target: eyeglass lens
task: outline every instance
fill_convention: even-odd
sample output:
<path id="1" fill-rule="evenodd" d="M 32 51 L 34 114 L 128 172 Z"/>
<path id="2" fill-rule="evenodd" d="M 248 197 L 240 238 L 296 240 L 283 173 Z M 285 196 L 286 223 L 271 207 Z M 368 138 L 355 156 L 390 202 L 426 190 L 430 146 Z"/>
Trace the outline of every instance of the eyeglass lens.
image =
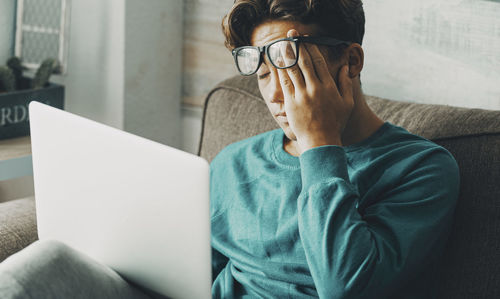
<path id="1" fill-rule="evenodd" d="M 297 58 L 297 47 L 295 41 L 288 41 L 280 41 L 273 44 L 269 46 L 269 57 L 274 66 L 280 68 L 285 68 L 293 66 L 296 62 Z"/>
<path id="2" fill-rule="evenodd" d="M 297 61 L 297 44 L 293 41 L 285 41 L 276 42 L 270 45 L 268 49 L 269 57 L 273 65 L 278 68 L 285 68 L 293 66 Z M 260 53 L 256 48 L 241 48 L 236 55 L 236 62 L 241 73 L 245 75 L 255 73 L 259 67 Z"/>
<path id="3" fill-rule="evenodd" d="M 238 67 L 241 73 L 246 74 L 250 74 L 254 72 L 255 72 L 258 67 L 260 57 L 260 53 L 257 49 L 253 48 L 244 48 L 240 50 L 239 50 L 236 56 Z"/>

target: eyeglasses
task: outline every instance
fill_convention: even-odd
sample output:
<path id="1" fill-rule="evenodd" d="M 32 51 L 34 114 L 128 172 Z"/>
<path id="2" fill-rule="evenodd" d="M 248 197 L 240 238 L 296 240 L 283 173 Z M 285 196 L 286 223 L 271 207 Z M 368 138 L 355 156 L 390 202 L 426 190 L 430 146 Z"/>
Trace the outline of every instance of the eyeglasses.
<path id="1" fill-rule="evenodd" d="M 263 61 L 263 53 L 265 53 L 273 66 L 279 69 L 284 69 L 292 67 L 296 65 L 299 57 L 299 43 L 304 42 L 331 46 L 344 45 L 350 45 L 352 42 L 343 41 L 328 37 L 308 37 L 303 36 L 299 37 L 294 37 L 278 39 L 263 47 L 251 46 L 245 46 L 236 48 L 231 51 L 234 58 L 236 66 L 241 75 L 248 76 L 256 73 Z"/>

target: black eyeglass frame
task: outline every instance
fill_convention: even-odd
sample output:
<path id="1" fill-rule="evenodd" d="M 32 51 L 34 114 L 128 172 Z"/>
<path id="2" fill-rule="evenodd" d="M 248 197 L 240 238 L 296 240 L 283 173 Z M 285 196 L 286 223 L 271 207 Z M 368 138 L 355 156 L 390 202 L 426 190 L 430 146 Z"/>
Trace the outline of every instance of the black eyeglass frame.
<path id="1" fill-rule="evenodd" d="M 278 39 L 273 41 L 267 45 L 261 47 L 257 46 L 244 46 L 236 48 L 232 50 L 232 54 L 237 68 L 240 74 L 244 76 L 249 76 L 255 74 L 261 66 L 263 59 L 263 53 L 265 53 L 273 66 L 279 69 L 283 69 L 290 68 L 296 65 L 298 61 L 299 57 L 299 46 L 301 42 L 305 42 L 310 43 L 331 46 L 346 45 L 348 46 L 352 44 L 352 42 L 344 41 L 329 37 L 320 37 L 300 36 L 298 37 L 290 37 Z M 274 64 L 270 57 L 269 50 L 270 46 L 276 43 L 282 41 L 292 41 L 296 43 L 296 48 L 297 50 L 295 62 L 292 65 L 284 67 L 279 67 Z M 247 74 L 244 74 L 240 69 L 237 59 L 238 52 L 244 49 L 250 49 L 248 48 L 259 50 L 259 61 L 255 71 Z"/>

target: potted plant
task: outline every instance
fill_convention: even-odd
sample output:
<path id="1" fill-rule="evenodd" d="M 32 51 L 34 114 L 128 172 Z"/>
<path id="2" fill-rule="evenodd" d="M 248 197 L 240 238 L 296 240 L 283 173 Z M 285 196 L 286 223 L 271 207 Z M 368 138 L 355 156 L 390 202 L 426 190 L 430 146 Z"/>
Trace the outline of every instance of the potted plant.
<path id="1" fill-rule="evenodd" d="M 29 135 L 29 121 L 28 106 L 31 101 L 37 101 L 62 109 L 64 108 L 64 86 L 56 84 L 49 83 L 50 76 L 54 73 L 58 73 L 60 69 L 58 61 L 54 59 L 47 59 L 42 62 L 33 79 L 22 76 L 24 70 L 20 58 L 14 57 L 8 60 L 6 66 L 0 66 L 0 139 L 4 139 Z"/>

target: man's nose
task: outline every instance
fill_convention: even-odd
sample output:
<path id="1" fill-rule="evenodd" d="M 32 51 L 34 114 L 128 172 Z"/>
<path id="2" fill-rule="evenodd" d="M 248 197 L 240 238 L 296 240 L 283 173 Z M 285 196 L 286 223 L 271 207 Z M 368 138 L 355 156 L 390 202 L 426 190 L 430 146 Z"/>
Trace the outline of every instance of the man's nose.
<path id="1" fill-rule="evenodd" d="M 275 71 L 270 73 L 271 79 L 269 90 L 269 94 L 268 95 L 271 100 L 270 102 L 273 103 L 282 103 L 283 101 L 283 94 L 281 86 L 278 75 Z"/>

